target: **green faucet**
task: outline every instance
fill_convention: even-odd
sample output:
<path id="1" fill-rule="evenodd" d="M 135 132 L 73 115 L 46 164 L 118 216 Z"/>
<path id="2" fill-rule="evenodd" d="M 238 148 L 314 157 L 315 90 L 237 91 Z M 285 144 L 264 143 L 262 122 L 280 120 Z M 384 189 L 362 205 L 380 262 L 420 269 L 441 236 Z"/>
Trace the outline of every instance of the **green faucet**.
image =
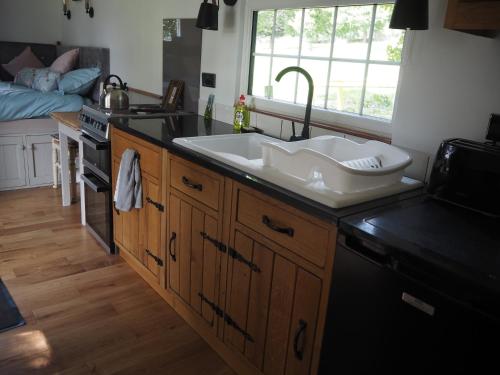
<path id="1" fill-rule="evenodd" d="M 290 72 L 296 72 L 301 73 L 305 77 L 308 82 L 309 87 L 308 92 L 308 96 L 305 115 L 304 124 L 301 136 L 296 136 L 295 134 L 291 137 L 290 141 L 297 141 L 311 138 L 310 137 L 310 130 L 309 132 L 311 113 L 312 103 L 314 91 L 314 85 L 313 80 L 311 76 L 307 71 L 302 68 L 296 66 L 292 66 L 286 68 L 279 72 L 275 79 L 278 83 L 284 75 Z"/>

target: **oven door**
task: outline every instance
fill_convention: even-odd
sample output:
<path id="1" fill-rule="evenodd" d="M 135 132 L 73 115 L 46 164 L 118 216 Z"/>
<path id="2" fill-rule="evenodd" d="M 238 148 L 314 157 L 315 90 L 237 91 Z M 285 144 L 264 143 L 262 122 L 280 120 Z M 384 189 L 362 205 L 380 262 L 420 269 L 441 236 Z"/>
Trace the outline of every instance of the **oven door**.
<path id="1" fill-rule="evenodd" d="M 85 167 L 92 171 L 92 173 L 98 176 L 108 184 L 110 181 L 111 166 L 110 147 L 110 142 L 101 142 L 86 134 L 83 134 L 79 137 L 83 144 L 83 163 Z"/>
<path id="2" fill-rule="evenodd" d="M 112 199 L 111 184 L 105 182 L 93 173 L 89 169 L 85 169 L 85 173 L 81 177 L 85 186 L 85 214 L 87 226 L 90 231 L 109 253 L 114 253 L 112 226 Z"/>

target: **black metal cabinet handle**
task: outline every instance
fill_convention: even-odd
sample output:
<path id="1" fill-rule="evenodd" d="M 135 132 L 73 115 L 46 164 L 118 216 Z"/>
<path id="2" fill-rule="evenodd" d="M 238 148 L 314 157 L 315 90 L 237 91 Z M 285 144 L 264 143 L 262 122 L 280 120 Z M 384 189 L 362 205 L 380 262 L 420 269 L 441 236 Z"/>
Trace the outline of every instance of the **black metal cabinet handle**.
<path id="1" fill-rule="evenodd" d="M 280 233 L 285 234 L 291 237 L 295 236 L 294 235 L 294 229 L 289 227 L 288 228 L 280 227 L 274 224 L 268 216 L 264 215 L 262 218 L 262 223 L 272 230 L 277 232 Z"/>
<path id="2" fill-rule="evenodd" d="M 173 251 L 172 253 L 172 247 L 174 240 L 175 242 L 176 237 L 176 233 L 174 232 L 172 232 L 172 235 L 169 242 L 169 254 L 171 258 L 175 263 L 176 259 L 176 255 Z"/>
<path id="3" fill-rule="evenodd" d="M 300 360 L 303 360 L 304 354 L 304 348 L 305 342 L 303 338 L 302 343 L 302 344 L 300 348 L 299 349 L 299 344 L 301 337 L 304 337 L 306 332 L 307 324 L 308 323 L 301 319 L 299 321 L 299 326 L 295 334 L 294 341 L 294 347 L 293 345 L 294 353 L 295 357 Z"/>
<path id="4" fill-rule="evenodd" d="M 183 176 L 182 179 L 183 184 L 188 187 L 199 191 L 201 192 L 203 189 L 203 185 L 201 184 L 197 184 L 190 181 L 187 177 Z"/>

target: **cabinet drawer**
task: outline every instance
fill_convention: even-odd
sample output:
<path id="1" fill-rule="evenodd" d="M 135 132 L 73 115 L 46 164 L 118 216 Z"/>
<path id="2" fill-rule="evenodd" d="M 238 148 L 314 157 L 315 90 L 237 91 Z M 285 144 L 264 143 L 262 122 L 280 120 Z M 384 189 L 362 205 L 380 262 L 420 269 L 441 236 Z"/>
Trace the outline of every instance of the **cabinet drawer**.
<path id="1" fill-rule="evenodd" d="M 218 210 L 219 208 L 219 195 L 222 182 L 221 177 L 207 170 L 187 161 L 172 157 L 170 160 L 170 182 L 171 186 L 185 194 L 199 201 L 209 207 Z"/>
<path id="2" fill-rule="evenodd" d="M 291 210 L 287 210 L 284 205 L 277 203 L 274 205 L 270 199 L 260 199 L 246 190 L 238 189 L 237 216 L 237 221 L 274 241 L 280 245 L 292 251 L 298 255 L 318 266 L 324 267 L 329 243 L 329 231 L 326 226 L 322 226 L 318 220 L 304 215 L 298 215 Z"/>
<path id="3" fill-rule="evenodd" d="M 132 136 L 116 130 L 113 131 L 112 146 L 112 153 L 114 157 L 120 158 L 125 150 L 129 148 L 134 150 L 139 154 L 141 171 L 142 173 L 146 173 L 152 177 L 158 179 L 161 177 L 161 149 L 155 145 L 149 144 Z"/>

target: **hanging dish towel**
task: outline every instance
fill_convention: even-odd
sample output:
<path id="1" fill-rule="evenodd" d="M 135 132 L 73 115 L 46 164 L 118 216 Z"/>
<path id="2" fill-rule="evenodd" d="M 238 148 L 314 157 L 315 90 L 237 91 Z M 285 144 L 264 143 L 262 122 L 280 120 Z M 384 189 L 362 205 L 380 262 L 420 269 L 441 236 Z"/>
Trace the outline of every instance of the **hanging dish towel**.
<path id="1" fill-rule="evenodd" d="M 123 153 L 120 164 L 114 196 L 115 208 L 121 211 L 127 212 L 134 208 L 142 208 L 142 188 L 140 168 L 138 155 L 136 151 L 132 149 L 126 149 Z"/>

